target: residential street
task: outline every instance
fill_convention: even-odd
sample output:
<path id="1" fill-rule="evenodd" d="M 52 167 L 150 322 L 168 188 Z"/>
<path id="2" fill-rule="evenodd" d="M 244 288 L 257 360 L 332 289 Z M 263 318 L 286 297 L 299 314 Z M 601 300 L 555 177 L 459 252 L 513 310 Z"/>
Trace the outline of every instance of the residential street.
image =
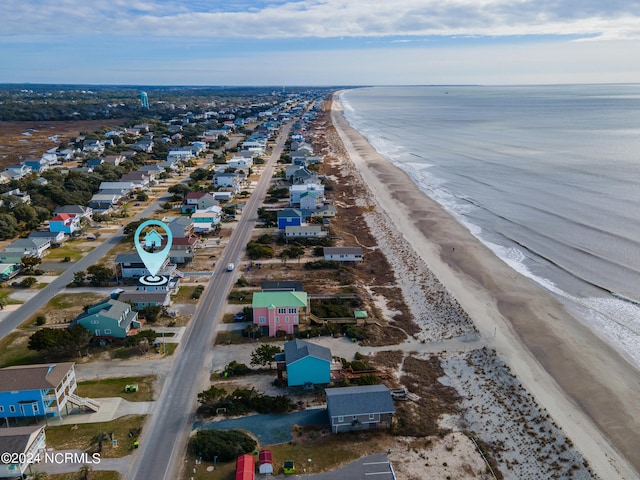
<path id="1" fill-rule="evenodd" d="M 73 264 L 27 302 L 20 306 L 20 308 L 10 313 L 5 319 L 0 322 L 0 338 L 3 338 L 9 334 L 23 322 L 34 314 L 41 308 L 52 298 L 63 290 L 73 279 L 74 273 L 80 271 L 85 270 L 92 265 L 99 263 L 99 260 L 107 255 L 111 249 L 119 243 L 124 237 L 122 227 L 118 227 L 114 233 L 99 244 L 79 261 Z M 150 215 L 159 208 L 161 204 L 167 201 L 168 197 L 165 195 L 153 201 L 142 211 L 127 221 L 133 221 Z"/>
<path id="2" fill-rule="evenodd" d="M 232 272 L 217 268 L 213 274 L 184 335 L 182 344 L 175 354 L 174 367 L 166 379 L 155 410 L 143 432 L 140 443 L 140 449 L 128 478 L 144 480 L 149 479 L 176 479 L 185 453 L 188 435 L 195 416 L 196 396 L 200 388 L 208 383 L 209 369 L 203 359 L 210 352 L 216 321 L 220 318 L 226 299 L 235 279 L 237 270 Z M 283 128 L 258 184 L 243 212 L 227 246 L 218 261 L 222 265 L 239 262 L 257 219 L 257 209 L 262 201 L 269 186 L 276 162 L 279 158 L 291 128 L 290 122 Z"/>

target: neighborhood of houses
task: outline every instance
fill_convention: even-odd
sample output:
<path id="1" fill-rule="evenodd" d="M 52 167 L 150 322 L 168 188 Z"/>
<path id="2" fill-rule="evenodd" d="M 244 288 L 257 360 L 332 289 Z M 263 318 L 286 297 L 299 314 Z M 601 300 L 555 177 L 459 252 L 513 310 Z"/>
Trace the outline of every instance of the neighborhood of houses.
<path id="1" fill-rule="evenodd" d="M 273 228 L 286 243 L 304 239 L 316 240 L 329 238 L 331 221 L 337 214 L 337 209 L 325 191 L 325 179 L 318 174 L 318 166 L 322 161 L 308 142 L 307 124 L 314 119 L 315 112 L 302 103 L 294 107 L 278 106 L 258 117 L 223 121 L 222 130 L 205 130 L 200 140 L 169 149 L 165 160 L 152 160 L 114 181 L 103 181 L 87 205 L 73 204 L 59 206 L 43 227 L 5 245 L 0 254 L 0 274 L 2 282 L 9 282 L 22 272 L 26 257 L 46 261 L 48 252 L 72 238 L 98 239 L 85 233 L 96 215 L 104 216 L 121 212 L 123 205 L 160 186 L 160 180 L 177 176 L 189 162 L 203 158 L 212 142 L 229 135 L 235 127 L 252 124 L 254 129 L 223 161 L 210 165 L 209 188 L 186 192 L 181 201 L 164 210 L 161 217 L 171 231 L 172 246 L 158 273 L 162 281 L 150 283 L 144 279 L 151 274 L 137 252 L 116 252 L 113 261 L 115 278 L 110 282 L 117 287 L 109 297 L 89 306 L 68 323 L 69 328 L 80 326 L 87 330 L 95 342 L 118 343 L 147 327 L 139 312 L 146 307 L 169 309 L 190 265 L 199 254 L 199 250 L 224 223 L 236 217 L 227 207 L 233 206 L 233 212 L 241 213 L 243 204 L 240 200 L 250 189 L 249 175 L 259 167 L 260 158 L 267 153 L 269 143 L 284 121 L 294 122 L 288 145 L 288 158 L 278 180 L 288 191 L 286 202 L 264 208 L 273 213 Z M 302 282 L 264 281 L 260 291 L 253 293 L 250 306 L 252 327 L 263 337 L 292 338 L 283 344 L 283 351 L 275 356 L 278 385 L 308 391 L 323 391 L 326 396 L 327 423 L 334 434 L 391 425 L 395 409 L 391 390 L 382 384 L 335 387 L 344 378 L 355 378 L 327 348 L 296 337 L 311 325 L 322 325 L 327 321 L 311 313 L 310 302 L 314 296 L 304 291 Z M 6 428 L 0 428 L 0 446 L 23 460 L 29 453 L 46 451 L 46 419 L 62 418 L 78 411 L 96 412 L 100 410 L 100 401 L 77 395 L 77 385 L 73 361 L 0 368 L 0 416 Z M 156 140 L 149 124 L 105 132 L 106 140 L 76 139 L 72 147 L 45 153 L 39 160 L 28 160 L 5 169 L 0 176 L 0 185 L 32 175 L 46 182 L 40 174 L 54 168 L 64 173 L 76 170 L 90 172 L 104 164 L 118 166 L 139 152 L 152 153 Z M 357 266 L 365 259 L 360 246 L 323 246 L 321 259 L 326 262 Z M 21 477 L 31 470 L 26 460 L 0 466 L 0 478 Z M 253 455 L 244 455 L 237 458 L 237 478 L 253 478 L 256 469 Z M 136 140 L 126 150 L 114 155 L 102 155 L 114 137 L 125 135 Z M 11 205 L 32 202 L 29 193 L 13 188 L 0 196 L 0 202 Z M 274 474 L 271 451 L 263 448 L 258 455 L 260 474 Z M 357 310 L 345 322 L 363 326 L 367 320 L 367 311 Z M 169 144 L 181 139 L 180 125 L 170 124 L 171 135 L 160 140 Z M 146 237 L 148 244 L 161 245 L 165 238 L 154 231 L 157 238 Z M 290 464 L 288 474 L 296 471 Z M 77 166 L 68 166 L 72 159 Z"/>

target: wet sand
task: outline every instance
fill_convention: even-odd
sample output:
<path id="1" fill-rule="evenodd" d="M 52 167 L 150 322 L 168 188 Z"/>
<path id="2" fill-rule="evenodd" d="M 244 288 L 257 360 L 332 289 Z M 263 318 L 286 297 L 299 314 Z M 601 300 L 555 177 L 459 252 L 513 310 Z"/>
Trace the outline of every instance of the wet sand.
<path id="1" fill-rule="evenodd" d="M 378 203 L 413 248 L 471 317 L 483 338 L 490 343 L 541 405 L 545 407 L 589 462 L 596 473 L 603 479 L 638 479 L 640 470 L 640 373 L 611 347 L 569 314 L 561 303 L 548 292 L 513 270 L 473 236 L 438 204 L 424 194 L 406 174 L 383 157 L 344 119 L 338 99 L 334 95 L 331 118 L 352 162 L 375 196 Z"/>

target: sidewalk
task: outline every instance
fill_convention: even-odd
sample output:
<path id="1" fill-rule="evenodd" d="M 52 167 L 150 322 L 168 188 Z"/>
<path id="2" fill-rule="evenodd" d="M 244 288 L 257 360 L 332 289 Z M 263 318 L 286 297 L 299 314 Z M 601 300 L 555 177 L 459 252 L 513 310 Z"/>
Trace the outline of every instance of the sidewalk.
<path id="1" fill-rule="evenodd" d="M 48 425 L 53 426 L 108 422 L 120 417 L 128 415 L 150 414 L 154 412 L 155 402 L 131 402 L 119 397 L 111 397 L 107 398 L 96 398 L 95 400 L 102 403 L 98 412 L 86 412 L 74 407 L 69 414 L 60 418 L 48 419 Z"/>
<path id="2" fill-rule="evenodd" d="M 128 473 L 129 467 L 133 457 L 130 455 L 119 458 L 96 458 L 79 450 L 59 450 L 47 449 L 44 460 L 31 466 L 33 472 L 44 472 L 50 474 L 58 474 L 79 472 L 83 465 L 88 465 L 92 471 L 116 471 L 124 476 Z M 85 460 L 80 463 L 76 460 Z"/>

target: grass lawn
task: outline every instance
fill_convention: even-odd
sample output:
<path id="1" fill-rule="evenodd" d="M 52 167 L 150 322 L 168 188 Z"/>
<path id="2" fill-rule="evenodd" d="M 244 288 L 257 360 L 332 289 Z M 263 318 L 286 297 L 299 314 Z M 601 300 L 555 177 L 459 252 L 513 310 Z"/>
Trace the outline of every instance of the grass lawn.
<path id="1" fill-rule="evenodd" d="M 191 296 L 197 287 L 196 285 L 188 285 L 186 286 L 180 286 L 177 294 L 172 297 L 172 302 L 179 304 L 194 304 L 198 302 L 198 299 L 191 298 Z"/>
<path id="2" fill-rule="evenodd" d="M 57 310 L 64 309 L 81 305 L 90 305 L 106 299 L 106 295 L 102 294 L 84 292 L 82 293 L 68 293 L 60 294 L 54 297 L 48 302 L 47 306 Z"/>
<path id="3" fill-rule="evenodd" d="M 47 446 L 57 450 L 76 449 L 91 452 L 96 451 L 99 434 L 113 433 L 113 438 L 119 443 L 114 447 L 108 437 L 103 442 L 102 458 L 118 458 L 128 455 L 133 449 L 133 442 L 138 438 L 147 415 L 130 415 L 108 422 L 46 427 Z"/>
<path id="4" fill-rule="evenodd" d="M 11 288 L 1 288 L 0 291 L 0 299 L 5 299 L 8 305 L 13 304 L 21 304 L 25 303 L 23 301 L 15 300 L 10 299 L 9 296 L 14 293 L 15 289 Z"/>
<path id="5" fill-rule="evenodd" d="M 118 472 L 112 471 L 92 471 L 89 475 L 89 480 L 120 480 L 122 477 Z M 79 471 L 75 473 L 57 474 L 48 474 L 46 478 L 48 480 L 78 480 L 82 478 Z M 33 471 L 37 471 L 37 467 L 35 467 Z"/>
<path id="6" fill-rule="evenodd" d="M 45 258 L 46 261 L 57 260 L 62 260 L 66 257 L 70 257 L 70 261 L 75 262 L 79 260 L 88 252 L 95 248 L 94 246 L 88 246 L 84 240 L 70 240 L 61 246 L 56 248 L 50 249 Z M 82 247 L 79 243 L 83 243 Z"/>
<path id="7" fill-rule="evenodd" d="M 41 360 L 39 352 L 28 349 L 28 339 L 29 335 L 20 330 L 16 330 L 0 340 L 0 367 L 31 364 L 40 362 Z"/>
<path id="8" fill-rule="evenodd" d="M 93 398 L 112 397 L 121 397 L 129 401 L 139 402 L 142 401 L 150 401 L 154 400 L 153 384 L 157 378 L 153 375 L 147 376 L 112 378 L 97 380 L 78 382 L 78 391 L 80 396 Z M 131 384 L 138 384 L 138 392 L 128 393 L 124 391 L 125 386 Z"/>

